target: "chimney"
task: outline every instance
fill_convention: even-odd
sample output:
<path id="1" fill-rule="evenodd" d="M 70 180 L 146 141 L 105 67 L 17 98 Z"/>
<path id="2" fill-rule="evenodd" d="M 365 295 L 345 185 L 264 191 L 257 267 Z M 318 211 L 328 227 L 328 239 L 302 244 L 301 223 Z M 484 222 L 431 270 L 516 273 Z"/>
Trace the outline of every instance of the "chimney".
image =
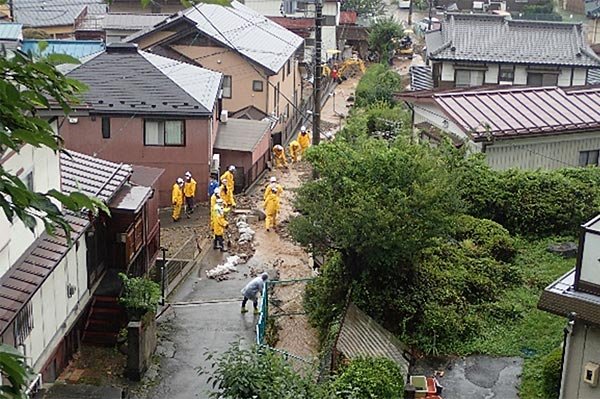
<path id="1" fill-rule="evenodd" d="M 133 43 L 111 43 L 106 46 L 106 52 L 110 54 L 115 53 L 137 53 L 138 49 L 138 48 L 137 44 Z"/>

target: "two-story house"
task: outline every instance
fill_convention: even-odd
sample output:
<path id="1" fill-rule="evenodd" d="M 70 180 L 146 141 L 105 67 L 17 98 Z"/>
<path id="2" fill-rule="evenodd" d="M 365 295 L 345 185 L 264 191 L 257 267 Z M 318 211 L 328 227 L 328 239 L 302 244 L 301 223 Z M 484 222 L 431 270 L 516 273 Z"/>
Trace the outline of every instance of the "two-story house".
<path id="1" fill-rule="evenodd" d="M 110 162 L 73 152 L 58 154 L 46 148 L 36 148 L 26 144 L 18 153 L 9 150 L 0 157 L 1 167 L 21 178 L 31 190 L 42 193 L 54 188 L 67 194 L 76 191 L 102 200 L 111 210 L 111 216 L 101 213 L 96 217 L 83 213 L 64 212 L 71 229 L 69 242 L 64 231 L 58 230 L 54 236 L 44 231 L 42 222 L 32 232 L 16 219 L 11 223 L 0 211 L 0 342 L 16 347 L 26 357 L 28 365 L 45 381 L 53 381 L 68 362 L 84 336 L 91 302 L 108 269 L 144 275 L 158 252 L 158 232 L 157 205 L 152 203 L 152 187 L 132 186 L 132 166 Z M 121 245 L 130 256 L 118 256 Z M 51 123 L 56 133 L 59 124 L 56 119 Z M 116 242 L 121 233 L 126 240 Z"/>
<path id="2" fill-rule="evenodd" d="M 289 30 L 294 31 L 300 26 L 307 28 L 308 36 L 305 37 L 304 52 L 304 60 L 311 63 L 314 58 L 315 44 L 315 31 L 314 27 L 315 9 L 315 1 L 297 0 L 247 0 L 243 3 L 250 8 L 269 18 Z M 340 22 L 340 0 L 323 0 L 322 5 L 322 12 L 323 16 L 322 25 L 322 46 L 323 52 L 322 59 L 325 61 L 333 56 L 333 52 L 327 52 L 327 50 L 336 50 L 338 46 L 337 27 Z"/>
<path id="3" fill-rule="evenodd" d="M 275 122 L 273 133 L 284 132 L 283 142 L 293 133 L 288 127 L 301 102 L 302 90 L 298 61 L 295 56 L 303 43 L 303 39 L 241 3 L 233 1 L 230 7 L 211 4 L 200 4 L 178 13 L 151 28 L 131 36 L 128 40 L 138 44 L 141 49 L 175 59 L 180 59 L 223 74 L 222 95 L 223 109 L 227 111 L 230 117 L 260 120 L 268 116 Z"/>
<path id="4" fill-rule="evenodd" d="M 208 185 L 214 144 L 217 136 L 220 108 L 218 97 L 222 75 L 185 62 L 138 50 L 136 44 L 126 43 L 108 44 L 105 51 L 92 56 L 67 74 L 89 86 L 83 97 L 90 115 L 64 121 L 58 131 L 68 147 L 76 151 L 104 158 L 116 162 L 126 162 L 165 170 L 158 183 L 159 206 L 169 206 L 171 202 L 171 188 L 175 181 L 187 171 L 192 173 L 199 185 L 198 192 L 204 193 Z"/>
<path id="5" fill-rule="evenodd" d="M 538 304 L 539 308 L 548 312 L 565 317 L 566 324 L 563 343 L 562 370 L 559 399 L 592 399 L 600 397 L 600 214 L 582 226 L 582 231 L 580 237 L 576 268 L 561 277 L 544 289 Z"/>
<path id="6" fill-rule="evenodd" d="M 588 81 L 588 70 L 600 67 L 600 58 L 594 53 L 586 42 L 581 23 L 568 23 L 537 21 L 511 20 L 503 16 L 483 14 L 466 14 L 448 13 L 439 30 L 426 32 L 427 59 L 432 68 L 434 87 L 445 88 L 503 84 L 510 85 L 549 86 L 572 86 L 585 85 Z"/>

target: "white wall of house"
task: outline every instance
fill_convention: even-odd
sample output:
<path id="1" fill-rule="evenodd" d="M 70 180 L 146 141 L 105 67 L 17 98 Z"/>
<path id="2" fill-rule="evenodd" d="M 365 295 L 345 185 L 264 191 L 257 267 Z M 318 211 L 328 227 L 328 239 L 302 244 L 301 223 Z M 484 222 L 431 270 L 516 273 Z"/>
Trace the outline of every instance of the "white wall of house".
<path id="1" fill-rule="evenodd" d="M 24 181 L 31 172 L 34 191 L 45 192 L 53 188 L 60 189 L 59 155 L 48 149 L 44 148 L 36 148 L 26 144 L 19 153 L 11 156 L 7 153 L 4 157 L 3 168 L 9 172 L 17 174 Z M 8 221 L 3 211 L 0 211 L 0 277 L 4 274 L 10 267 L 44 231 L 43 224 L 39 222 L 33 233 L 19 220 L 15 219 L 12 223 Z M 54 129 L 57 129 L 56 123 L 53 123 Z"/>
<path id="2" fill-rule="evenodd" d="M 585 85 L 587 75 L 586 68 L 568 67 L 561 67 L 558 74 L 558 86 L 564 87 Z M 487 70 L 485 71 L 484 84 L 498 84 L 499 64 L 491 64 L 486 64 Z M 451 62 L 442 62 L 441 80 L 444 82 L 454 82 L 455 78 L 455 65 Z M 527 85 L 527 65 L 515 65 L 513 83 L 515 85 Z M 469 69 L 467 66 L 463 69 Z"/>
<path id="3" fill-rule="evenodd" d="M 576 322 L 573 328 L 573 333 L 569 336 L 567 345 L 560 399 L 596 399 L 600 397 L 600 386 L 593 387 L 583 381 L 584 369 L 585 365 L 589 362 L 600 364 L 600 327 L 585 324 L 581 322 Z"/>
<path id="4" fill-rule="evenodd" d="M 600 150 L 600 132 L 589 132 L 591 133 L 566 134 L 542 137 L 535 137 L 496 141 L 485 148 L 487 164 L 494 169 L 501 170 L 515 167 L 522 169 L 555 169 L 570 166 L 577 167 L 579 162 L 579 151 Z"/>
<path id="5" fill-rule="evenodd" d="M 41 370 L 65 335 L 71 328 L 76 320 L 83 310 L 89 298 L 89 294 L 87 277 L 85 236 L 82 236 L 71 248 L 60 263 L 48 277 L 32 298 L 33 328 L 24 343 L 26 356 L 30 359 L 30 365 L 37 371 Z M 74 295 L 68 299 L 67 288 L 69 284 L 76 286 Z"/>
<path id="6" fill-rule="evenodd" d="M 427 122 L 436 127 L 451 134 L 457 138 L 463 140 L 470 141 L 470 137 L 467 135 L 435 105 L 425 104 L 414 104 L 414 124 L 416 125 L 423 122 Z"/>

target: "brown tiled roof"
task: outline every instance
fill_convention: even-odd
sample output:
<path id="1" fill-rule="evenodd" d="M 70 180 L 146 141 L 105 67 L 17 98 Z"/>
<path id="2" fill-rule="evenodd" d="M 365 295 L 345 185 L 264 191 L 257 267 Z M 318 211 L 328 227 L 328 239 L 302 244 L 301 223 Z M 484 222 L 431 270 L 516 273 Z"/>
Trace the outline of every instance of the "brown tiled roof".
<path id="1" fill-rule="evenodd" d="M 351 303 L 348 307 L 341 327 L 337 342 L 336 349 L 349 358 L 353 358 L 359 356 L 374 356 L 385 357 L 397 363 L 407 372 L 410 363 L 407 347 L 400 342 L 393 334 L 384 328 L 353 304 Z"/>
<path id="2" fill-rule="evenodd" d="M 0 334 L 4 332 L 14 319 L 20 310 L 31 298 L 67 253 L 70 247 L 66 236 L 63 231 L 57 231 L 54 237 L 44 232 L 0 279 Z M 61 179 L 63 192 L 68 193 L 79 191 L 91 196 L 95 196 L 107 202 L 115 195 L 131 174 L 131 169 L 128 165 L 118 164 L 74 152 L 61 154 Z M 89 220 L 80 215 L 67 213 L 65 217 L 72 229 L 71 234 L 72 243 L 80 237 L 90 224 Z"/>
<path id="3" fill-rule="evenodd" d="M 472 135 L 474 141 L 485 141 L 490 134 L 496 139 L 570 133 L 600 129 L 600 87 L 586 87 L 570 90 L 564 90 L 558 87 L 526 87 L 520 88 L 465 91 L 433 94 L 433 98 L 437 105 L 467 133 Z"/>
<path id="4" fill-rule="evenodd" d="M 340 18 L 339 23 L 340 25 L 344 24 L 348 24 L 353 25 L 351 24 L 356 24 L 357 20 L 357 13 L 354 11 L 343 11 L 341 12 L 340 13 Z"/>
<path id="5" fill-rule="evenodd" d="M 538 304 L 538 308 L 560 316 L 567 316 L 572 312 L 576 312 L 578 320 L 582 320 L 596 325 L 600 325 L 600 296 L 574 290 L 575 272 L 575 268 L 573 270 L 564 275 L 547 287 L 543 291 Z"/>

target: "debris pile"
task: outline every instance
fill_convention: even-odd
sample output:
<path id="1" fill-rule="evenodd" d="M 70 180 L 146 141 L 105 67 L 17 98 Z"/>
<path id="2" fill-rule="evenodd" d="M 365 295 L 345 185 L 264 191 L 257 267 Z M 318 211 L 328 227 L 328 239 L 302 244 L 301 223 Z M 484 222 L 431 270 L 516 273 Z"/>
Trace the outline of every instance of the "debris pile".
<path id="1" fill-rule="evenodd" d="M 233 256 L 229 256 L 224 264 L 220 264 L 215 267 L 211 269 L 206 271 L 207 277 L 220 281 L 225 280 L 229 278 L 228 274 L 233 272 L 237 272 L 238 270 L 236 266 L 237 265 L 246 261 L 239 256 L 235 255 Z"/>

